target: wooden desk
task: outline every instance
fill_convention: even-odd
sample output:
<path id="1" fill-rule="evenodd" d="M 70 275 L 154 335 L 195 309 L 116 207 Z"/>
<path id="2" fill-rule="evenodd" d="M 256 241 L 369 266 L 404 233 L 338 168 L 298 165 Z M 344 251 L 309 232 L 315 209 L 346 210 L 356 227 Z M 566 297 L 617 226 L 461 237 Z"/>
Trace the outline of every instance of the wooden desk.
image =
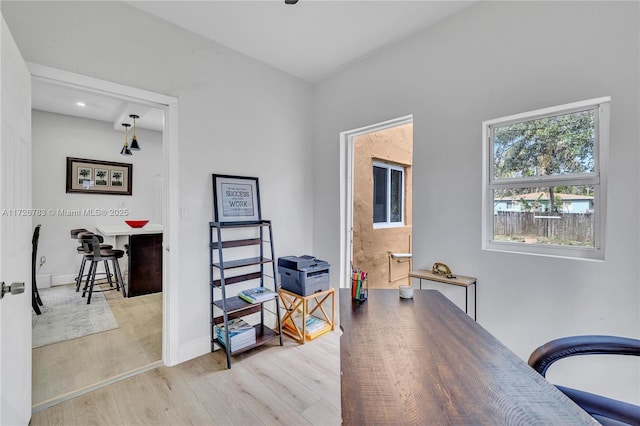
<path id="1" fill-rule="evenodd" d="M 423 425 L 567 425 L 598 424 L 593 419 L 444 296 L 436 290 L 414 290 L 414 299 L 399 299 L 397 290 L 370 289 L 368 300 L 362 303 L 352 303 L 350 289 L 340 289 L 340 325 L 343 330 L 340 343 L 342 416 L 344 425 L 402 424 Z"/>
<path id="2" fill-rule="evenodd" d="M 465 313 L 468 313 L 468 291 L 469 287 L 474 286 L 474 310 L 473 314 L 474 320 L 477 320 L 477 279 L 474 277 L 470 277 L 457 275 L 453 278 L 448 278 L 444 276 L 433 273 L 431 270 L 416 270 L 409 273 L 409 278 L 418 278 L 420 281 L 419 288 L 422 289 L 422 279 L 426 280 L 464 287 L 465 289 Z"/>
<path id="3" fill-rule="evenodd" d="M 162 248 L 163 226 L 158 224 L 148 224 L 141 228 L 132 228 L 127 225 L 115 226 L 100 226 L 95 229 L 106 237 L 114 238 L 111 242 L 116 248 L 123 249 L 127 248 L 127 262 L 125 270 L 128 297 L 160 292 L 162 291 Z"/>

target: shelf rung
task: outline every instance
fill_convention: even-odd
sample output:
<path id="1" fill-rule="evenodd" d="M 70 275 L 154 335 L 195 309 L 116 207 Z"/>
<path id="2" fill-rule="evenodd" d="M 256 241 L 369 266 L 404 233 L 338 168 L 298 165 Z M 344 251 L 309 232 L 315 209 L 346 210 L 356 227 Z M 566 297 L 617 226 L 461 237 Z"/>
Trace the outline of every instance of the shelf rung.
<path id="1" fill-rule="evenodd" d="M 222 269 L 229 269 L 249 266 L 263 264 L 272 262 L 272 260 L 268 258 L 262 257 L 252 257 L 254 258 L 240 259 L 222 262 L 214 263 L 211 266 Z"/>
<path id="2" fill-rule="evenodd" d="M 271 220 L 257 220 L 259 221 L 237 222 L 223 222 L 225 223 L 217 222 L 210 222 L 210 227 L 217 228 L 215 227 L 226 228 L 239 228 L 244 227 L 267 226 L 271 226 Z"/>
<path id="3" fill-rule="evenodd" d="M 253 238 L 249 239 L 235 240 L 226 241 L 222 241 L 221 244 L 222 248 L 227 248 L 242 247 L 256 245 L 260 244 L 263 241 L 259 238 Z M 211 248 L 217 250 L 221 243 L 216 241 L 211 244 Z"/>
<path id="4" fill-rule="evenodd" d="M 245 316 L 251 314 L 255 313 L 259 313 L 261 309 L 260 305 L 250 305 L 248 303 L 246 308 L 245 308 L 230 312 L 228 312 L 227 316 L 228 320 L 230 320 Z M 222 315 L 213 317 L 213 324 L 218 325 L 224 322 L 224 319 Z"/>
<path id="5" fill-rule="evenodd" d="M 226 306 L 228 315 L 228 319 L 232 317 L 230 315 L 237 313 L 242 315 L 237 315 L 233 318 L 240 316 L 260 311 L 261 307 L 261 303 L 253 304 L 249 303 L 242 299 L 236 296 L 226 298 Z M 220 309 L 223 309 L 223 300 L 221 299 L 213 302 L 214 306 Z M 223 318 L 221 314 L 220 316 L 214 318 L 214 323 L 220 323 Z M 217 322 L 216 322 L 218 318 L 221 319 Z"/>
<path id="6" fill-rule="evenodd" d="M 259 272 L 252 273 L 240 275 L 230 277 L 225 277 L 225 285 L 229 285 L 247 281 L 261 278 L 262 274 Z M 221 279 L 213 280 L 213 285 L 217 287 L 221 287 Z"/>

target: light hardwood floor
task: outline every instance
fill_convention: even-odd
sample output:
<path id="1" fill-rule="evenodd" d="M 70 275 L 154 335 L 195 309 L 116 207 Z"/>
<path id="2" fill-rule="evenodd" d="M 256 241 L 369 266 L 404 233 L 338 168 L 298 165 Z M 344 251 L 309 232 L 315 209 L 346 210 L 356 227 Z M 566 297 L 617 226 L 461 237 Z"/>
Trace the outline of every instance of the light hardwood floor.
<path id="1" fill-rule="evenodd" d="M 207 354 L 173 367 L 160 367 L 110 385 L 34 414 L 30 424 L 35 425 L 305 425 L 337 425 L 341 424 L 340 362 L 339 348 L 340 332 L 336 330 L 302 346 L 284 336 L 284 347 L 279 347 L 277 338 L 272 343 L 232 358 L 232 369 L 226 369 L 226 359 L 223 350 Z"/>
<path id="2" fill-rule="evenodd" d="M 109 291 L 104 293 L 119 326 L 115 329 L 34 349 L 32 353 L 32 365 L 33 369 L 32 382 L 32 403 L 36 411 L 76 392 L 149 365 L 162 360 L 162 294 L 158 293 L 130 298 L 124 298 L 120 292 Z"/>

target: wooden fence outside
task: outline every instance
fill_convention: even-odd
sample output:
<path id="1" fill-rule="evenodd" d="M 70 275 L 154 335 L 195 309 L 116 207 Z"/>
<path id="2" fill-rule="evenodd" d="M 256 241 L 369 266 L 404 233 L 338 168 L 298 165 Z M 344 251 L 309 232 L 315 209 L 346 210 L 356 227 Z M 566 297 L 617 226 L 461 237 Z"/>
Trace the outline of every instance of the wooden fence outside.
<path id="1" fill-rule="evenodd" d="M 575 244 L 592 246 L 594 241 L 594 213 L 556 213 L 552 214 L 536 212 L 516 212 L 498 211 L 494 216 L 494 236 L 503 235 L 513 240 L 527 237 L 542 239 L 538 242 L 553 242 L 561 244 Z"/>

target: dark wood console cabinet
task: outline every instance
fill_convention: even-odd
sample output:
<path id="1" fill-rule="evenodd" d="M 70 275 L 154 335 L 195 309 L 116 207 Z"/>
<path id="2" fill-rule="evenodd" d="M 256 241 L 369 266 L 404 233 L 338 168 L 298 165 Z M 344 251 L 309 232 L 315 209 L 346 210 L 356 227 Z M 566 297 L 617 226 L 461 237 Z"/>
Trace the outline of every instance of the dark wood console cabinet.
<path id="1" fill-rule="evenodd" d="M 156 234 L 147 234 L 129 235 L 128 248 L 128 296 L 131 297 L 158 292 L 162 292 L 162 233 Z"/>

